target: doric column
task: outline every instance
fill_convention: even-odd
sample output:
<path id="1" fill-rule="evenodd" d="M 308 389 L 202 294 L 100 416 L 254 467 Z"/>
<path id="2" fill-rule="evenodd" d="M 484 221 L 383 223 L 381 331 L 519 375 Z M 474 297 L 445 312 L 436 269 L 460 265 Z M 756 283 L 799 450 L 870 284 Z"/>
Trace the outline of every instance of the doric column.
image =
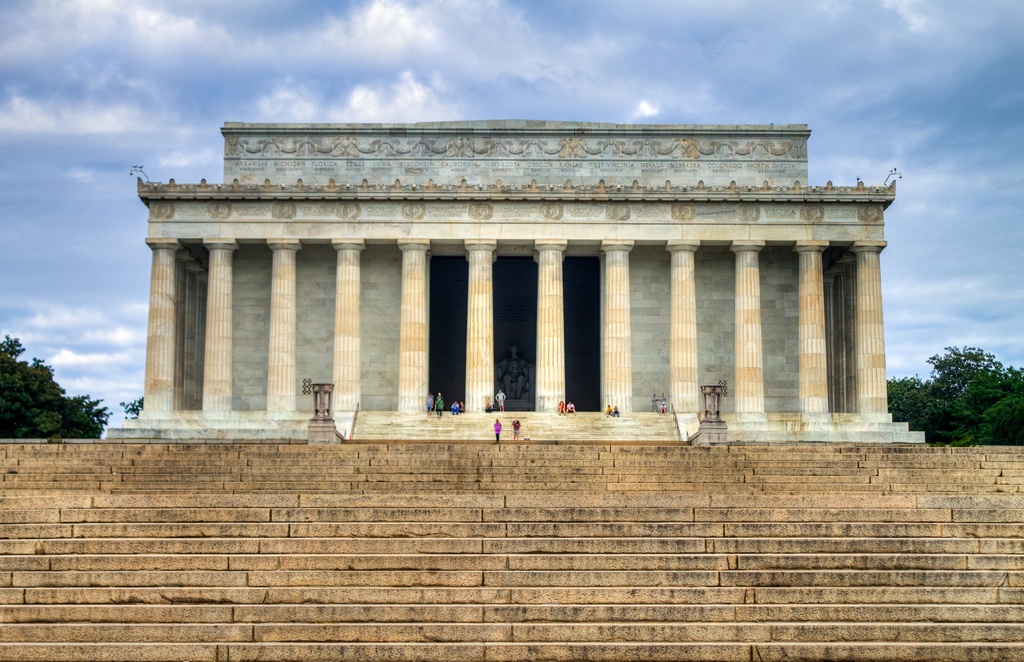
<path id="1" fill-rule="evenodd" d="M 763 360 L 759 268 L 759 252 L 765 245 L 763 241 L 733 241 L 731 247 L 736 256 L 735 295 L 735 383 L 733 389 L 736 414 L 764 414 Z"/>
<path id="2" fill-rule="evenodd" d="M 182 248 L 176 251 L 175 275 L 175 348 L 174 389 L 173 410 L 183 410 L 188 408 L 185 400 L 186 352 L 186 338 L 188 322 L 187 314 L 188 292 L 188 266 L 192 260 L 188 250 Z"/>
<path id="3" fill-rule="evenodd" d="M 493 395 L 495 382 L 493 318 L 493 272 L 492 268 L 497 241 L 467 240 L 465 246 L 469 263 L 468 285 L 465 399 L 469 411 L 484 411 L 486 403 Z M 425 398 L 425 389 L 422 393 Z"/>
<path id="4" fill-rule="evenodd" d="M 629 253 L 634 245 L 634 241 L 604 240 L 601 246 L 604 256 L 605 284 L 603 354 L 603 385 L 602 394 L 605 405 L 617 406 L 622 413 L 632 412 L 632 382 Z"/>
<path id="5" fill-rule="evenodd" d="M 209 272 L 208 281 L 203 392 L 203 412 L 229 412 L 232 408 L 232 376 L 233 326 L 232 304 L 233 278 L 232 256 L 238 245 L 233 240 L 209 239 L 203 241 L 209 251 Z"/>
<path id="6" fill-rule="evenodd" d="M 354 411 L 358 408 L 361 397 L 361 253 L 364 249 L 364 240 L 333 240 L 333 244 L 337 252 L 334 351 L 333 357 L 334 407 L 336 411 Z"/>
<path id="7" fill-rule="evenodd" d="M 563 258 L 568 242 L 564 240 L 540 240 L 535 243 L 538 266 L 537 341 L 536 390 L 536 409 L 545 412 L 556 411 L 558 402 L 565 400 L 565 339 L 563 285 Z"/>
<path id="8" fill-rule="evenodd" d="M 880 253 L 887 243 L 881 241 L 873 242 L 854 242 L 851 250 L 855 253 L 857 261 L 856 294 L 856 309 L 857 394 L 858 414 L 885 414 L 888 410 L 881 281 Z"/>
<path id="9" fill-rule="evenodd" d="M 702 408 L 699 401 L 697 327 L 696 316 L 695 253 L 699 247 L 700 241 L 669 241 L 667 247 L 671 255 L 670 313 L 670 394 L 672 405 L 676 412 L 682 414 L 697 413 Z"/>
<path id="10" fill-rule="evenodd" d="M 186 264 L 185 347 L 183 360 L 179 361 L 179 365 L 183 365 L 184 373 L 184 391 L 183 395 L 184 409 L 194 410 L 201 408 L 201 385 L 202 375 L 200 367 L 201 351 L 201 341 L 204 333 L 203 318 L 205 311 L 205 301 L 206 273 L 197 261 L 191 260 Z"/>
<path id="11" fill-rule="evenodd" d="M 797 241 L 795 247 L 799 261 L 799 279 L 798 292 L 799 304 L 798 327 L 799 377 L 799 407 L 801 413 L 828 413 L 828 388 L 824 288 L 822 253 L 828 246 L 828 241 Z"/>
<path id="12" fill-rule="evenodd" d="M 296 407 L 296 345 L 297 339 L 296 254 L 301 248 L 301 242 L 294 239 L 280 239 L 267 242 L 273 253 L 272 264 L 267 385 L 267 411 L 281 412 L 294 411 Z"/>
<path id="13" fill-rule="evenodd" d="M 427 256 L 430 246 L 429 240 L 399 240 L 398 244 L 403 253 L 400 325 L 399 388 L 398 407 L 400 412 L 418 412 L 423 405 L 428 391 L 427 280 Z"/>
<path id="14" fill-rule="evenodd" d="M 152 250 L 151 282 L 147 340 L 144 394 L 144 408 L 147 412 L 170 411 L 174 409 L 175 355 L 177 341 L 176 326 L 176 252 L 181 245 L 174 239 L 150 239 L 146 241 Z"/>

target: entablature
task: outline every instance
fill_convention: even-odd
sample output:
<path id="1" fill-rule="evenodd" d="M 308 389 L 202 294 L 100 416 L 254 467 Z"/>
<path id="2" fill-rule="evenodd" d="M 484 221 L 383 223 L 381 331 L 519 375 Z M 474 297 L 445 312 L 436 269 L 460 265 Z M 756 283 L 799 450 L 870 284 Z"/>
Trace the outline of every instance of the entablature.
<path id="1" fill-rule="evenodd" d="M 425 185 L 404 184 L 398 179 L 392 185 L 368 183 L 365 179 L 360 185 L 328 183 L 307 185 L 300 179 L 293 185 L 273 184 L 268 180 L 262 185 L 240 183 L 236 180 L 229 184 L 209 184 L 204 180 L 197 184 L 178 184 L 173 179 L 166 183 L 140 181 L 137 193 L 143 202 L 200 200 L 215 201 L 249 200 L 330 201 L 582 201 L 598 203 L 629 202 L 688 202 L 831 203 L 881 203 L 885 209 L 894 201 L 896 192 L 895 181 L 887 186 L 868 186 L 861 182 L 854 186 L 834 186 L 830 181 L 824 186 L 803 186 L 799 181 L 790 186 L 739 186 L 734 182 L 725 186 L 707 186 L 700 182 L 693 186 L 674 185 L 668 180 L 661 186 L 644 186 L 634 181 L 632 186 L 606 185 L 603 180 L 594 185 L 575 185 L 569 180 L 562 186 L 532 184 L 525 186 L 503 184 L 500 180 L 491 185 L 470 185 L 464 180 L 458 184 L 435 185 L 432 181 Z"/>

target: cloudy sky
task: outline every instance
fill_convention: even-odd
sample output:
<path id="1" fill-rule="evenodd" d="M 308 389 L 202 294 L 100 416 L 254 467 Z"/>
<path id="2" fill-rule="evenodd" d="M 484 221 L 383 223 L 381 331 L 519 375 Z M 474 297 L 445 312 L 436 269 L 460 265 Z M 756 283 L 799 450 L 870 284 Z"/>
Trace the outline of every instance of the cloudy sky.
<path id="1" fill-rule="evenodd" d="M 142 394 L 150 252 L 145 244 L 147 211 L 137 198 L 132 166 L 142 165 L 151 181 L 221 182 L 223 122 L 399 122 L 484 119 L 545 119 L 626 123 L 737 124 L 809 124 L 810 184 L 881 184 L 894 167 L 902 174 L 895 204 L 886 212 L 888 247 L 882 255 L 889 376 L 929 375 L 928 357 L 951 345 L 983 347 L 1008 365 L 1024 366 L 1024 5 L 1020 0 L 771 0 L 366 0 L 327 2 L 148 0 L 6 0 L 0 7 L 0 333 L 20 338 L 28 354 L 55 367 L 58 381 L 71 393 L 101 398 L 120 423 L 120 403 Z"/>

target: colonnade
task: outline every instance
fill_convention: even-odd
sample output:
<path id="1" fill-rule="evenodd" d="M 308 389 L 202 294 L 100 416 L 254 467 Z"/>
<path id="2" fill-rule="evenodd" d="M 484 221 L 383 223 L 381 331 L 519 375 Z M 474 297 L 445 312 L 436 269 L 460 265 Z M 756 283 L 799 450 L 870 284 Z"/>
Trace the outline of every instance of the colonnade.
<path id="1" fill-rule="evenodd" d="M 180 242 L 155 238 L 148 243 L 153 250 L 146 366 L 145 413 L 172 412 L 176 407 L 175 388 L 182 389 L 180 351 L 202 354 L 202 410 L 214 414 L 232 411 L 232 257 L 238 243 L 220 239 L 203 241 L 209 252 L 203 342 L 182 344 L 178 310 L 184 295 L 180 279 Z M 796 241 L 799 266 L 799 414 L 823 415 L 829 412 L 829 369 L 837 363 L 828 348 L 823 261 L 827 241 Z M 851 249 L 856 261 L 853 361 L 856 367 L 855 400 L 858 414 L 884 414 L 887 410 L 880 265 L 879 255 L 885 242 L 855 242 Z M 731 388 L 737 415 L 754 419 L 765 414 L 759 254 L 765 245 L 763 241 L 733 241 L 730 247 L 735 256 L 735 366 Z M 428 290 L 429 240 L 397 240 L 402 256 L 397 402 L 399 411 L 420 412 L 428 386 Z M 699 241 L 671 241 L 665 246 L 671 257 L 669 312 L 669 385 L 673 409 L 683 414 L 699 411 L 696 257 Z M 633 241 L 607 240 L 603 243 L 602 402 L 614 402 L 627 413 L 633 404 L 629 259 Z M 272 261 L 266 411 L 291 412 L 297 408 L 296 349 L 296 256 L 300 240 L 267 240 L 274 257 Z M 565 395 L 565 333 L 562 267 L 568 241 L 548 239 L 534 244 L 538 263 L 536 405 L 538 411 L 553 411 Z M 471 411 L 480 410 L 494 391 L 493 264 L 497 250 L 496 240 L 465 241 L 469 270 L 466 357 L 466 404 Z M 336 411 L 353 411 L 359 406 L 361 363 L 360 316 L 360 256 L 363 240 L 334 240 L 337 258 L 333 361 Z"/>

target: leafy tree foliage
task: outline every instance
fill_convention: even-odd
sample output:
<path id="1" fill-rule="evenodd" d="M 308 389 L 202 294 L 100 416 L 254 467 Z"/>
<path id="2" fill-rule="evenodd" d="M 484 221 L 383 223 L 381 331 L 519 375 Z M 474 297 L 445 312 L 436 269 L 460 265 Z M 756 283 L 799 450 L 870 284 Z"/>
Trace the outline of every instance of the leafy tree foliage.
<path id="1" fill-rule="evenodd" d="M 0 438 L 100 438 L 109 417 L 108 408 L 100 406 L 100 401 L 91 399 L 87 396 L 67 396 L 62 388 L 53 380 L 53 370 L 37 358 L 30 363 L 19 359 L 24 350 L 19 340 L 6 335 L 0 346 Z"/>
<path id="2" fill-rule="evenodd" d="M 889 408 L 894 420 L 907 422 L 913 430 L 923 430 L 929 443 L 960 445 L 987 444 L 1024 444 L 1024 371 L 1011 367 L 1005 367 L 991 354 L 974 347 L 947 347 L 945 355 L 935 355 L 928 359 L 933 368 L 930 380 L 922 380 L 918 377 L 889 379 Z"/>
<path id="3" fill-rule="evenodd" d="M 140 396 L 139 398 L 128 402 L 120 402 L 119 404 L 124 410 L 127 419 L 137 419 L 139 418 L 144 407 L 144 397 Z"/>

